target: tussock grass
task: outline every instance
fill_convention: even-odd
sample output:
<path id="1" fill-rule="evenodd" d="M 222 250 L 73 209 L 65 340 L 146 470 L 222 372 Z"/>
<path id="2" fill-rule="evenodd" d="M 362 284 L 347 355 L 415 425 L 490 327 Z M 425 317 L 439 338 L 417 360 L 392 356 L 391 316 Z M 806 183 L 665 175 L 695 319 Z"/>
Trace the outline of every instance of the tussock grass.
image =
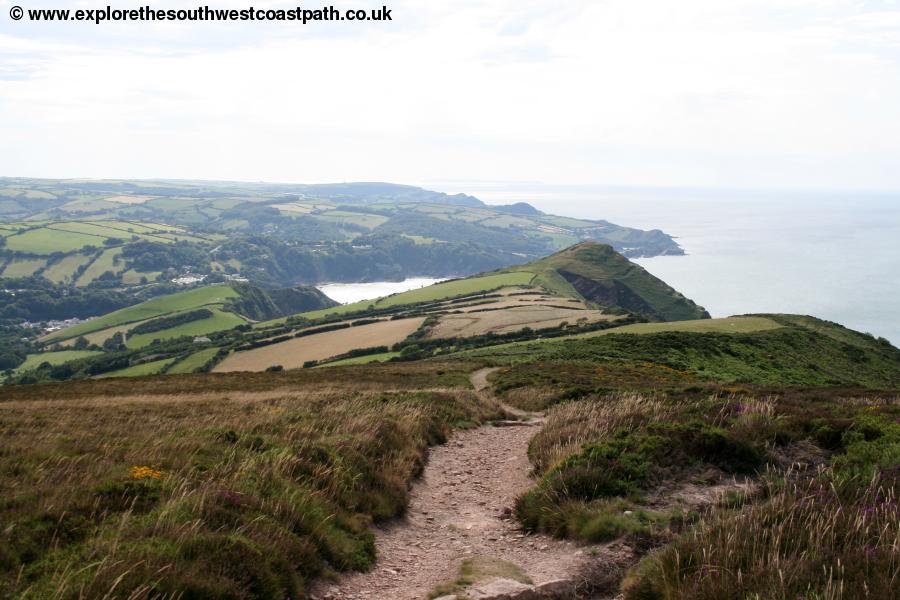
<path id="1" fill-rule="evenodd" d="M 799 599 L 900 598 L 900 405 L 896 393 L 862 390 L 719 387 L 712 393 L 705 387 L 650 393 L 606 393 L 552 406 L 545 428 L 532 441 L 528 452 L 539 478 L 535 487 L 518 499 L 515 513 L 526 529 L 594 542 L 622 538 L 640 553 L 658 547 L 629 573 L 622 586 L 626 600 L 664 599 Z M 690 496 L 672 496 L 677 490 L 689 490 Z"/>
<path id="2" fill-rule="evenodd" d="M 686 408 L 684 403 L 667 401 L 664 397 L 622 392 L 578 402 L 572 402 L 561 405 L 549 414 L 545 430 L 534 438 L 529 446 L 529 457 L 536 471 L 542 474 L 566 458 L 580 451 L 584 444 L 599 439 L 610 437 L 614 431 L 625 429 L 631 431 L 651 423 L 669 422 Z"/>
<path id="3" fill-rule="evenodd" d="M 652 598 L 681 599 L 703 599 L 760 598 L 786 600 L 801 598 L 835 600 L 868 598 L 887 599 L 900 597 L 900 505 L 897 494 L 897 471 L 878 475 L 867 482 L 854 479 L 835 478 L 828 472 L 793 482 L 790 476 L 774 478 L 768 482 L 764 495 L 767 499 L 741 512 L 726 512 L 705 522 L 670 545 L 652 554 L 626 577 L 623 586 L 626 600 L 640 600 Z"/>
<path id="4" fill-rule="evenodd" d="M 173 377 L 188 385 L 159 390 L 154 378 L 113 385 L 107 382 L 87 382 L 63 386 L 32 386 L 54 394 L 53 400 L 29 390 L 28 397 L 0 404 L 0 576 L 0 598 L 302 598 L 308 580 L 339 570 L 366 569 L 374 559 L 374 541 L 368 525 L 403 513 L 410 480 L 422 471 L 427 446 L 442 442 L 456 424 L 466 425 L 499 415 L 498 407 L 469 390 L 440 384 L 449 374 L 430 365 L 407 371 L 408 388 L 400 376 L 391 392 L 372 389 L 371 382 L 382 377 L 360 367 L 358 376 L 319 386 L 317 376 L 289 377 L 265 390 L 231 377 L 227 392 L 218 376 Z"/>

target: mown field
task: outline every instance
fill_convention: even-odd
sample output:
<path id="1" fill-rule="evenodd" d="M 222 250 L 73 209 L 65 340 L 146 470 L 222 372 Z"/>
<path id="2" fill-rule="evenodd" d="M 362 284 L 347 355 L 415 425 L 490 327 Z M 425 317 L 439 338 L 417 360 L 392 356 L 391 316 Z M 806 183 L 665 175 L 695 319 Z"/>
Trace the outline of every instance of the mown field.
<path id="1" fill-rule="evenodd" d="M 527 285 L 534 276 L 528 272 L 516 272 L 481 276 L 443 282 L 418 289 L 391 295 L 379 299 L 362 301 L 325 309 L 302 313 L 298 316 L 308 319 L 317 319 L 334 315 L 343 315 L 365 310 L 371 307 L 381 309 L 443 300 L 460 296 L 481 294 L 509 286 Z M 256 324 L 258 328 L 268 327 L 285 322 L 286 319 L 276 319 Z"/>
<path id="2" fill-rule="evenodd" d="M 525 327 L 537 330 L 545 328 L 557 327 L 563 323 L 588 323 L 619 318 L 615 315 L 608 315 L 598 310 L 571 309 L 560 306 L 535 305 L 531 306 L 513 306 L 502 309 L 491 309 L 489 303 L 481 312 L 469 311 L 459 314 L 448 314 L 441 317 L 439 322 L 427 337 L 431 339 L 475 336 L 490 333 L 506 333 L 519 330 Z"/>
<path id="3" fill-rule="evenodd" d="M 528 285 L 534 276 L 527 272 L 511 272 L 470 278 L 439 283 L 434 285 L 386 297 L 375 303 L 379 307 L 388 307 L 406 304 L 435 301 L 470 294 L 482 293 L 506 286 Z"/>
<path id="4" fill-rule="evenodd" d="M 671 332 L 708 333 L 748 333 L 760 331 L 765 331 L 782 327 L 783 325 L 766 317 L 750 316 L 735 316 L 723 318 L 657 323 L 637 323 L 602 331 L 583 334 L 578 337 L 593 337 L 598 335 L 619 334 L 647 334 Z"/>
<path id="5" fill-rule="evenodd" d="M 193 375 L 139 379 L 112 379 L 56 385 L 8 388 L 0 402 L 0 520 L 0 596 L 15 598 L 152 598 L 156 597 L 301 599 L 309 580 L 339 571 L 369 568 L 376 554 L 369 524 L 403 514 L 410 480 L 420 472 L 428 445 L 442 442 L 454 427 L 466 427 L 500 415 L 497 407 L 468 389 L 468 365 L 411 365 L 318 369 L 290 373 Z"/>
<path id="6" fill-rule="evenodd" d="M 289 370 L 303 367 L 305 362 L 321 360 L 341 355 L 355 349 L 382 346 L 390 346 L 405 339 L 422 325 L 424 318 L 412 318 L 385 321 L 310 335 L 250 350 L 233 353 L 215 367 L 215 372 L 252 371 L 263 371 L 268 368 L 279 366 Z"/>

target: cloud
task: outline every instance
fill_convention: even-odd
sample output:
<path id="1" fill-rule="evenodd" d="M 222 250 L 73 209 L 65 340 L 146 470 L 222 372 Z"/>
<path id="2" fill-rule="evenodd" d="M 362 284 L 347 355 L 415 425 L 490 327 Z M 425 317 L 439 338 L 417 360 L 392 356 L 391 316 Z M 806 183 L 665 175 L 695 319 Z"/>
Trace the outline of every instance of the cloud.
<path id="1" fill-rule="evenodd" d="M 900 187 L 900 79 L 895 41 L 899 11 L 889 3 L 861 4 L 850 0 L 692 0 L 684 2 L 572 1 L 561 8 L 543 1 L 475 0 L 420 2 L 391 2 L 395 21 L 390 24 L 281 26 L 186 24 L 58 24 L 19 29 L 0 16 L 0 157 L 5 175 L 215 178 L 292 181 L 371 179 L 410 181 L 431 179 L 540 180 L 557 183 L 892 188 Z M 215 6 L 243 7 L 246 2 L 221 0 Z M 382 5 L 358 0 L 352 6 Z"/>

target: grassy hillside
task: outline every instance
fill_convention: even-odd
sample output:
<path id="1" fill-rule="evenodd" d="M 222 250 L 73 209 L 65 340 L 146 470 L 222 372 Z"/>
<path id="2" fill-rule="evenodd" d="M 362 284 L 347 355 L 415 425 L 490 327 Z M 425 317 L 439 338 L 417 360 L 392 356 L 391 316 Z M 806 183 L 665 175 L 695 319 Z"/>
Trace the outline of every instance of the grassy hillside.
<path id="1" fill-rule="evenodd" d="M 43 380 L 114 375 L 144 375 L 147 362 L 178 372 L 199 369 L 262 371 L 269 368 L 305 368 L 329 363 L 360 364 L 374 360 L 406 361 L 449 356 L 481 360 L 498 365 L 584 363 L 591 361 L 662 365 L 702 380 L 788 385 L 892 387 L 898 385 L 898 351 L 885 342 L 812 317 L 784 315 L 750 315 L 711 320 L 701 308 L 604 245 L 583 243 L 539 261 L 352 305 L 336 306 L 316 290 L 307 288 L 270 292 L 244 284 L 205 287 L 158 298 L 47 336 L 47 344 L 61 342 L 76 350 L 107 350 L 102 356 L 77 357 L 63 368 L 42 367 L 24 379 Z M 312 308 L 291 316 L 251 323 L 256 319 L 303 307 Z M 659 322 L 640 322 L 664 317 L 675 318 L 691 313 L 705 318 Z M 618 289 L 615 297 L 599 294 L 600 289 Z M 189 358 L 205 349 L 204 360 Z M 210 340 L 193 341 L 196 336 L 211 336 Z"/>
<path id="2" fill-rule="evenodd" d="M 204 367 L 219 353 L 220 347 L 211 343 L 208 337 L 216 338 L 216 344 L 226 344 L 240 339 L 240 334 L 234 331 L 237 326 L 248 326 L 251 318 L 268 317 L 298 310 L 331 306 L 336 303 L 314 288 L 301 287 L 282 290 L 262 290 L 246 284 L 201 287 L 155 298 L 45 336 L 36 347 L 20 353 L 9 376 L 19 381 L 54 380 L 102 376 L 133 377 L 162 372 L 187 373 Z"/>
<path id="3" fill-rule="evenodd" d="M 591 242 L 583 242 L 543 259 L 514 268 L 534 273 L 536 282 L 564 296 L 574 296 L 605 307 L 616 307 L 659 321 L 672 321 L 708 318 L 709 314 L 701 307 L 614 250 L 612 246 Z"/>
<path id="4" fill-rule="evenodd" d="M 236 298 L 240 295 L 233 286 L 219 285 L 198 288 L 153 299 L 137 305 L 113 312 L 79 325 L 59 331 L 47 336 L 46 341 L 51 342 L 72 338 L 111 327 L 145 320 L 177 312 L 205 306 L 222 306 L 230 299 Z"/>
<path id="5" fill-rule="evenodd" d="M 4 597 L 180 597 L 279 600 L 304 597 L 310 579 L 343 571 L 370 568 L 375 558 L 374 538 L 368 526 L 404 513 L 410 481 L 420 472 L 428 446 L 445 440 L 453 427 L 468 427 L 500 415 L 497 406 L 468 390 L 466 365 L 419 365 L 319 369 L 287 374 L 202 375 L 120 380 L 112 379 L 53 386 L 29 386 L 5 390 L 0 406 L 0 487 L 4 500 L 0 509 L 0 595 Z"/>
<path id="6" fill-rule="evenodd" d="M 609 562 L 596 566 L 596 591 L 632 600 L 655 598 L 728 600 L 732 598 L 898 598 L 895 580 L 900 561 L 893 547 L 900 534 L 897 469 L 900 464 L 900 412 L 895 391 L 793 389 L 732 391 L 715 387 L 701 391 L 669 386 L 655 392 L 636 392 L 628 384 L 614 391 L 586 395 L 550 409 L 545 428 L 532 439 L 528 454 L 538 478 L 533 488 L 518 498 L 515 514 L 526 529 L 589 542 L 614 542 L 617 552 Z M 542 393 L 534 388 L 526 391 L 534 398 Z"/>
<path id="7" fill-rule="evenodd" d="M 582 363 L 607 362 L 635 365 L 650 363 L 689 374 L 698 379 L 724 382 L 803 386 L 859 386 L 886 389 L 900 386 L 900 351 L 887 343 L 811 317 L 768 315 L 757 317 L 739 317 L 734 321 L 719 320 L 714 329 L 697 327 L 702 321 L 673 324 L 671 328 L 654 324 L 639 324 L 568 338 L 532 341 L 494 346 L 460 353 L 467 359 L 482 359 L 498 365 L 516 365 L 510 373 L 521 374 L 525 381 L 541 377 L 538 371 L 553 371 L 555 365 L 566 362 Z M 537 361 L 544 365 L 539 370 L 532 367 Z M 722 332 L 727 328 L 734 332 Z"/>
<path id="8" fill-rule="evenodd" d="M 144 323 L 149 320 L 165 317 L 173 317 L 201 308 L 211 308 L 213 313 L 202 319 L 151 333 L 141 333 L 131 338 L 128 345 L 132 348 L 142 347 L 154 339 L 164 339 L 187 335 L 203 335 L 232 328 L 245 323 L 251 318 L 266 318 L 276 315 L 337 304 L 314 288 L 305 287 L 283 290 L 266 291 L 244 284 L 232 284 L 201 287 L 160 297 L 104 315 L 73 327 L 55 332 L 45 337 L 44 341 L 50 343 L 76 338 L 80 336 L 90 336 L 98 344 L 118 331 L 127 332 L 129 328 L 121 326 Z"/>

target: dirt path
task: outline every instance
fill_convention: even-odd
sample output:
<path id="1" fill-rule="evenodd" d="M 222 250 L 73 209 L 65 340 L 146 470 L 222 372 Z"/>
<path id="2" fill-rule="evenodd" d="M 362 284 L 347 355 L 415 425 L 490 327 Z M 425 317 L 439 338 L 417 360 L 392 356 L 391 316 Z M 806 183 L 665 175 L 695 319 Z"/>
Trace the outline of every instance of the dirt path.
<path id="1" fill-rule="evenodd" d="M 527 453 L 528 442 L 542 424 L 539 418 L 533 425 L 496 427 L 489 425 L 455 434 L 447 444 L 432 449 L 423 477 L 414 485 L 407 517 L 377 532 L 378 561 L 370 572 L 349 575 L 336 584 L 324 586 L 315 592 L 315 597 L 348 600 L 387 598 L 394 600 L 421 600 L 437 585 L 455 580 L 461 562 L 467 557 L 481 555 L 504 559 L 521 567 L 536 584 L 574 576 L 586 559 L 584 551 L 574 544 L 538 535 L 525 535 L 508 513 L 516 497 L 531 486 Z M 471 381 L 478 393 L 487 393 L 489 369 L 473 373 Z"/>

